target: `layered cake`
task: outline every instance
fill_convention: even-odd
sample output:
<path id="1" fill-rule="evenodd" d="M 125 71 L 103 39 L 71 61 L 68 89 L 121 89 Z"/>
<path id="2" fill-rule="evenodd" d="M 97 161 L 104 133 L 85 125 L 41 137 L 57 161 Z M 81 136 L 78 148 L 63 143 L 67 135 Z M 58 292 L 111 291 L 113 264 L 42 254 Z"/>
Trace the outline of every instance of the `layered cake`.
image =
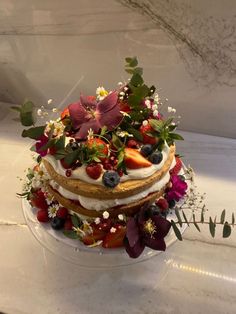
<path id="1" fill-rule="evenodd" d="M 126 71 L 131 74 L 131 78 L 126 82 L 119 83 L 117 89 L 108 91 L 101 87 L 97 89 L 96 96 L 85 96 L 81 94 L 79 100 L 66 106 L 63 110 L 52 109 L 56 117 L 43 125 L 24 130 L 22 135 L 37 140 L 32 148 L 38 155 L 36 165 L 28 173 L 28 181 L 23 196 L 27 197 L 33 207 L 38 208 L 37 215 L 39 223 L 50 223 L 53 229 L 62 231 L 68 237 L 81 240 L 84 244 L 92 247 L 100 245 L 106 248 L 115 248 L 124 246 L 130 257 L 138 257 L 146 246 L 159 250 L 165 250 L 164 239 L 172 225 L 168 220 L 168 211 L 186 194 L 187 184 L 182 169 L 182 163 L 176 152 L 175 140 L 182 140 L 181 136 L 175 133 L 177 125 L 175 118 L 175 109 L 168 107 L 168 118 L 164 118 L 161 112 L 163 106 L 154 86 L 148 87 L 144 82 L 142 76 L 142 69 L 138 67 L 136 58 L 126 58 Z M 28 117 L 23 113 L 25 104 L 21 108 L 21 119 L 23 124 L 29 126 L 34 125 L 33 119 L 30 115 L 30 110 L 27 111 Z M 38 110 L 38 115 L 47 117 L 48 113 L 42 108 Z M 33 105 L 28 105 L 33 110 Z"/>

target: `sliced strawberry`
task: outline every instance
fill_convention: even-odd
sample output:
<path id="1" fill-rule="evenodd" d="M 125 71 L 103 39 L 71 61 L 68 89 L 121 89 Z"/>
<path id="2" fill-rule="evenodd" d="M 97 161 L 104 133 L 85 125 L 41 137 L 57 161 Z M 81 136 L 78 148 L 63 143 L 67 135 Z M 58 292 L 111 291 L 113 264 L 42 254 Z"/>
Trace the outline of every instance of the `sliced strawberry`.
<path id="1" fill-rule="evenodd" d="M 131 148 L 125 148 L 125 156 L 124 160 L 127 167 L 131 169 L 136 169 L 146 167 L 148 167 L 152 165 L 152 163 L 140 154 L 139 151 L 136 150 Z"/>
<path id="2" fill-rule="evenodd" d="M 82 238 L 82 242 L 86 245 L 91 245 L 100 240 L 103 240 L 107 233 L 106 231 L 101 230 L 97 228 L 95 229 L 94 227 L 93 232 L 94 233 L 86 235 Z"/>
<path id="3" fill-rule="evenodd" d="M 140 128 L 141 129 L 139 129 L 143 137 L 143 143 L 145 144 L 149 144 L 153 145 L 157 143 L 158 139 L 155 137 L 153 137 L 146 134 L 149 133 L 153 131 L 153 129 L 150 124 L 148 124 L 144 126 L 143 124 Z"/>
<path id="4" fill-rule="evenodd" d="M 101 164 L 97 163 L 93 163 L 86 166 L 86 172 L 88 175 L 90 177 L 95 180 L 96 180 L 100 177 L 102 172 L 102 168 Z"/>
<path id="5" fill-rule="evenodd" d="M 41 222 L 45 223 L 49 221 L 48 212 L 46 210 L 40 209 L 37 213 L 37 218 L 39 222 Z"/>
<path id="6" fill-rule="evenodd" d="M 44 193 L 40 190 L 37 190 L 37 191 L 33 193 L 30 199 L 31 205 L 39 209 L 47 211 L 48 207 L 49 207 L 46 201 Z"/>
<path id="7" fill-rule="evenodd" d="M 113 227 L 115 230 L 115 232 L 111 232 L 107 233 L 106 237 L 104 238 L 102 246 L 105 248 L 115 248 L 122 247 L 126 232 L 126 227 L 121 225 L 116 225 Z"/>
<path id="8" fill-rule="evenodd" d="M 182 167 L 182 163 L 181 159 L 177 156 L 175 156 L 176 162 L 176 164 L 173 169 L 170 170 L 170 174 L 173 175 L 177 175 L 180 171 Z"/>
<path id="9" fill-rule="evenodd" d="M 102 160 L 107 157 L 108 153 L 108 146 L 102 139 L 98 138 L 92 138 L 87 141 L 87 144 L 88 148 L 93 149 L 95 149 L 99 154 L 103 156 L 101 157 L 98 156 L 99 159 Z"/>

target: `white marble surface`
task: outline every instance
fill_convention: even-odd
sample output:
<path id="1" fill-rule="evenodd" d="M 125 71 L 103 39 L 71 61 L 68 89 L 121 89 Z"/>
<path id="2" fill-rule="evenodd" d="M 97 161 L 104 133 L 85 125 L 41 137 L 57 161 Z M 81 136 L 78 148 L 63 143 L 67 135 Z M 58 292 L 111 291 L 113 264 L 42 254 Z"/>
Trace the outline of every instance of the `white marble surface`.
<path id="1" fill-rule="evenodd" d="M 137 55 L 144 70 L 145 77 L 148 83 L 157 85 L 161 91 L 164 98 L 168 97 L 170 104 L 178 109 L 179 114 L 183 116 L 182 129 L 236 138 L 236 119 L 235 100 L 236 68 L 235 51 L 236 7 L 235 0 L 200 0 L 196 1 L 182 0 L 107 0 L 103 1 L 93 0 L 30 0 L 0 0 L 0 100 L 19 103 L 27 97 L 40 104 L 51 98 L 57 106 L 74 87 L 66 101 L 74 101 L 82 90 L 85 93 L 93 93 L 98 85 L 103 85 L 112 90 L 117 82 L 127 77 L 123 70 L 123 61 L 126 56 Z"/>
<path id="2" fill-rule="evenodd" d="M 0 250 L 1 254 L 0 265 L 1 274 L 0 279 L 0 311 L 10 314 L 35 314 L 114 313 L 181 314 L 198 313 L 232 314 L 236 312 L 236 232 L 234 231 L 230 239 L 222 240 L 218 235 L 215 240 L 210 237 L 206 229 L 200 234 L 193 228 L 188 229 L 184 236 L 184 241 L 176 243 L 164 253 L 148 261 L 119 269 L 105 270 L 93 270 L 79 267 L 60 260 L 51 253 L 42 248 L 29 231 L 23 219 L 20 200 L 16 198 L 16 192 L 20 191 L 20 183 L 16 176 L 23 177 L 23 173 L 31 161 L 27 142 L 19 137 L 21 127 L 11 120 L 13 115 L 8 113 L 6 104 L 1 103 L 0 132 L 0 150 L 1 196 L 0 219 Z M 190 164 L 196 169 L 199 190 L 207 192 L 207 203 L 211 214 L 217 214 L 224 208 L 230 212 L 236 209 L 236 195 L 235 191 L 236 177 L 236 141 L 229 139 L 190 133 L 183 133 L 186 139 L 184 143 L 178 143 L 179 151 L 184 157 L 185 162 Z"/>

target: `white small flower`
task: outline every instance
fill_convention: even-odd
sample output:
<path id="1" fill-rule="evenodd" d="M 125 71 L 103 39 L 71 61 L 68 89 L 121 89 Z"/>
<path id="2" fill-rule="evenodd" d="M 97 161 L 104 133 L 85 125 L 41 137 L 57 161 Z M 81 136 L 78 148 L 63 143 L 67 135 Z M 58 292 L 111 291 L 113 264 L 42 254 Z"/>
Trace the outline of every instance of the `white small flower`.
<path id="1" fill-rule="evenodd" d="M 123 82 L 118 82 L 117 85 L 122 86 L 123 84 Z"/>
<path id="2" fill-rule="evenodd" d="M 124 216 L 121 214 L 119 214 L 118 217 L 119 220 L 123 221 L 124 220 Z"/>
<path id="3" fill-rule="evenodd" d="M 117 131 L 117 135 L 121 137 L 127 137 L 125 136 L 129 137 L 133 137 L 133 134 L 131 134 L 126 131 Z"/>
<path id="4" fill-rule="evenodd" d="M 53 101 L 52 99 L 48 99 L 47 103 L 48 103 L 49 106 Z"/>
<path id="5" fill-rule="evenodd" d="M 53 108 L 52 111 L 53 112 L 55 113 L 59 111 L 58 110 L 57 108 Z"/>
<path id="6" fill-rule="evenodd" d="M 146 107 L 150 109 L 151 108 L 151 104 L 150 100 L 146 99 L 148 100 L 145 100 L 145 103 Z"/>
<path id="7" fill-rule="evenodd" d="M 127 91 L 129 89 L 126 85 L 124 88 L 124 91 Z"/>
<path id="8" fill-rule="evenodd" d="M 156 117 L 157 117 L 159 113 L 158 110 L 154 110 L 153 112 L 153 116 Z"/>
<path id="9" fill-rule="evenodd" d="M 120 96 L 124 96 L 126 94 L 124 92 L 120 92 L 119 94 Z"/>
<path id="10" fill-rule="evenodd" d="M 99 87 L 96 89 L 96 93 L 98 100 L 102 100 L 108 95 L 108 91 L 104 89 L 106 88 L 102 87 Z"/>
<path id="11" fill-rule="evenodd" d="M 97 224 L 98 225 L 101 221 L 102 220 L 98 217 L 94 220 L 95 224 Z"/>
<path id="12" fill-rule="evenodd" d="M 152 107 L 152 109 L 153 111 L 158 109 L 158 107 L 155 103 Z"/>
<path id="13" fill-rule="evenodd" d="M 112 233 L 115 233 L 117 229 L 113 227 L 110 229 L 111 234 Z"/>
<path id="14" fill-rule="evenodd" d="M 168 107 L 167 109 L 170 114 L 172 111 L 172 107 L 168 106 Z"/>
<path id="15" fill-rule="evenodd" d="M 154 99 L 155 102 L 159 102 L 159 95 L 157 94 L 155 94 Z"/>
<path id="16" fill-rule="evenodd" d="M 125 98 L 122 96 L 120 96 L 119 99 L 122 100 Z"/>
<path id="17" fill-rule="evenodd" d="M 42 116 L 43 112 L 42 113 L 42 109 L 38 109 L 37 111 L 37 115 L 40 116 Z"/>
<path id="18" fill-rule="evenodd" d="M 103 217 L 104 219 L 108 219 L 109 217 L 109 212 L 105 211 L 103 213 Z"/>
<path id="19" fill-rule="evenodd" d="M 147 126 L 148 125 L 148 121 L 146 120 L 145 120 L 142 122 L 143 126 Z"/>
<path id="20" fill-rule="evenodd" d="M 123 117 L 124 116 L 130 117 L 130 116 L 127 112 L 121 111 L 119 112 L 122 113 Z"/>
<path id="21" fill-rule="evenodd" d="M 88 140 L 93 139 L 94 135 L 93 130 L 91 128 L 88 130 L 88 134 L 87 138 Z"/>
<path id="22" fill-rule="evenodd" d="M 48 211 L 48 215 L 51 219 L 52 218 L 56 217 L 56 214 L 59 208 L 59 204 L 54 204 L 50 206 L 49 206 Z"/>

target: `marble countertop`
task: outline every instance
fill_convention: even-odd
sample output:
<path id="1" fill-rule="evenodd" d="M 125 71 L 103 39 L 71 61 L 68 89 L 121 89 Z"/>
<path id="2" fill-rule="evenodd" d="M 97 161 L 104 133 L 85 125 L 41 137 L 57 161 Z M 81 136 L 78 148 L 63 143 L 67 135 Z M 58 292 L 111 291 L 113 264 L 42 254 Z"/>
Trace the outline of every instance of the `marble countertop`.
<path id="1" fill-rule="evenodd" d="M 21 191 L 21 181 L 16 177 L 24 177 L 24 169 L 31 164 L 31 158 L 28 150 L 30 143 L 20 137 L 21 128 L 12 119 L 13 115 L 9 113 L 6 107 L 1 105 L 0 141 L 1 161 L 0 168 L 1 178 L 0 237 L 0 249 L 1 253 L 0 266 L 1 271 L 0 282 L 0 311 L 9 314 L 27 314 L 108 313 L 146 313 L 151 314 L 184 313 L 236 313 L 236 230 L 229 239 L 222 239 L 219 231 L 213 240 L 209 235 L 209 231 L 204 229 L 200 234 L 193 226 L 184 233 L 184 242 L 177 242 L 165 252 L 145 262 L 117 269 L 99 270 L 82 268 L 59 259 L 54 255 L 40 246 L 30 232 L 24 221 L 21 208 L 21 201 L 16 196 L 16 192 Z M 211 214 L 219 214 L 225 208 L 230 213 L 236 209 L 236 195 L 235 191 L 236 177 L 236 140 L 183 132 L 186 140 L 182 143 L 178 143 L 178 151 L 184 158 L 186 164 L 191 164 L 197 174 L 196 180 L 200 192 L 207 192 L 207 204 Z"/>

